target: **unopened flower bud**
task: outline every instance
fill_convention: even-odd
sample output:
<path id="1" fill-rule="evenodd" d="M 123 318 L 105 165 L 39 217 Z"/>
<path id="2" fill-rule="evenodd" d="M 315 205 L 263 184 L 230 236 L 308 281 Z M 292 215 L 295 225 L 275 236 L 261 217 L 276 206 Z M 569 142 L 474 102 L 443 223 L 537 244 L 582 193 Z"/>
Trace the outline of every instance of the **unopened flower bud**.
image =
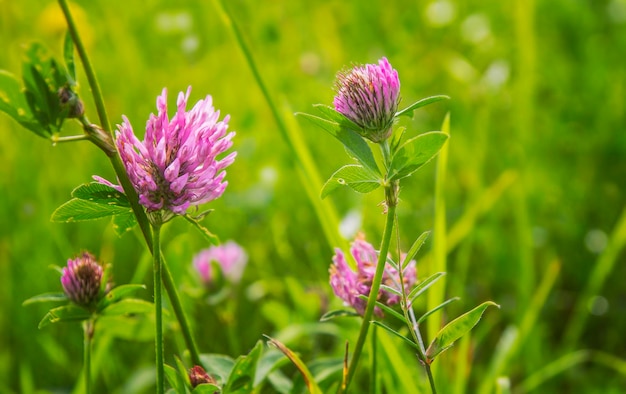
<path id="1" fill-rule="evenodd" d="M 69 259 L 67 263 L 67 267 L 63 267 L 61 281 L 65 293 L 71 301 L 81 306 L 88 307 L 98 301 L 100 293 L 103 271 L 102 266 L 98 264 L 94 256 L 86 251 L 74 259 Z"/>
<path id="2" fill-rule="evenodd" d="M 58 90 L 58 95 L 61 106 L 64 110 L 67 107 L 68 111 L 67 118 L 78 118 L 84 115 L 84 106 L 82 101 L 74 91 L 72 91 L 70 87 L 64 86 Z"/>
<path id="3" fill-rule="evenodd" d="M 201 366 L 197 365 L 189 369 L 189 376 L 192 388 L 194 388 L 201 384 L 216 384 L 216 381 L 210 376 L 208 374 Z"/>

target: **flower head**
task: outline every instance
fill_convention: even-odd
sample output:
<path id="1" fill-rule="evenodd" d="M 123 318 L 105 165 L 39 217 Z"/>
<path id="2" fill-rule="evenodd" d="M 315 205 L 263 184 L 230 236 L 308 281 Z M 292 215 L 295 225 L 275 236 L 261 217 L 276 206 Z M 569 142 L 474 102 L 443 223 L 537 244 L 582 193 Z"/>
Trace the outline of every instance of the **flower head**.
<path id="1" fill-rule="evenodd" d="M 330 283 L 335 294 L 343 300 L 345 304 L 351 306 L 362 316 L 365 312 L 367 302 L 358 296 L 369 296 L 376 269 L 378 254 L 374 247 L 363 239 L 357 238 L 351 245 L 350 251 L 357 264 L 356 272 L 351 269 L 347 263 L 344 253 L 339 248 L 335 249 L 334 263 L 330 268 Z M 398 271 L 387 262 L 383 276 L 382 283 L 386 285 L 400 290 L 400 280 Z M 403 272 L 404 286 L 406 291 L 416 283 L 416 264 L 413 259 L 407 266 Z M 387 305 L 393 305 L 400 301 L 400 296 L 380 288 L 377 300 Z M 376 307 L 375 312 L 378 316 L 382 316 L 382 311 Z"/>
<path id="2" fill-rule="evenodd" d="M 233 241 L 229 241 L 219 246 L 213 246 L 207 249 L 201 251 L 193 258 L 193 265 L 200 275 L 204 283 L 209 284 L 213 282 L 215 274 L 212 271 L 212 262 L 215 262 L 220 268 L 223 275 L 231 282 L 235 283 L 239 282 L 248 259 L 247 255 L 243 248 Z"/>
<path id="3" fill-rule="evenodd" d="M 336 86 L 337 93 L 333 102 L 335 109 L 362 128 L 360 132 L 362 136 L 374 142 L 379 143 L 390 137 L 395 116 L 400 100 L 399 92 L 400 84 L 397 71 L 393 68 L 384 56 L 377 64 L 369 64 L 352 68 L 349 72 L 340 72 L 337 77 Z"/>
<path id="4" fill-rule="evenodd" d="M 196 365 L 189 370 L 189 375 L 190 381 L 192 388 L 194 388 L 201 384 L 205 384 L 207 383 L 212 384 L 216 384 L 216 381 L 204 370 L 202 366 Z"/>
<path id="5" fill-rule="evenodd" d="M 177 111 L 170 120 L 167 113 L 167 90 L 163 89 L 162 95 L 157 98 L 157 115 L 151 114 L 147 122 L 145 136 L 143 142 L 138 140 L 129 121 L 125 116 L 116 133 L 116 144 L 129 177 L 139 196 L 139 202 L 151 213 L 159 212 L 163 222 L 176 214 L 183 215 L 189 207 L 199 205 L 215 199 L 222 195 L 227 185 L 224 169 L 234 162 L 236 151 L 221 159 L 217 158 L 231 147 L 234 132 L 227 133 L 229 116 L 218 122 L 220 112 L 213 108 L 211 95 L 197 102 L 191 110 L 185 111 L 191 87 L 185 93 L 179 92 L 177 103 Z"/>
<path id="6" fill-rule="evenodd" d="M 62 269 L 62 273 L 61 282 L 65 293 L 70 300 L 79 305 L 87 307 L 93 304 L 99 298 L 103 273 L 103 267 L 99 265 L 94 256 L 87 252 L 85 252 L 73 259 L 68 259 L 67 266 Z"/>

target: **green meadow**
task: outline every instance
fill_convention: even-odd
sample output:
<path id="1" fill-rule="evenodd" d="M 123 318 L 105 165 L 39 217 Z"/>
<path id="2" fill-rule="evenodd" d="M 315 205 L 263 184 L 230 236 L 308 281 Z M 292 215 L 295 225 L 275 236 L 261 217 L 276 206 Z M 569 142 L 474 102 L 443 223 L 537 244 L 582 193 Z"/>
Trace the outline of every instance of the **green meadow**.
<path id="1" fill-rule="evenodd" d="M 405 252 L 422 232 L 435 229 L 417 256 L 418 281 L 442 270 L 448 274 L 416 303 L 415 310 L 422 313 L 447 298 L 461 297 L 423 324 L 422 331 L 429 343 L 440 326 L 484 301 L 493 300 L 501 309 L 488 308 L 478 325 L 432 364 L 439 393 L 625 393 L 626 389 L 626 129 L 626 0 L 391 1 L 224 1 L 231 23 L 217 0 L 75 1 L 72 10 L 101 87 L 109 117 L 115 126 L 127 115 L 139 137 L 162 89 L 168 88 L 170 111 L 174 111 L 176 94 L 191 85 L 191 104 L 209 95 L 222 116 L 229 114 L 237 160 L 227 169 L 228 186 L 222 197 L 205 205 L 213 210 L 201 223 L 224 242 L 233 239 L 250 256 L 241 281 L 225 296 L 205 293 L 191 262 L 194 254 L 210 245 L 187 221 L 178 218 L 162 228 L 162 248 L 201 353 L 237 356 L 248 353 L 266 335 L 279 340 L 299 355 L 323 390 L 336 390 L 347 342 L 353 347 L 359 331 L 359 318 L 341 317 L 320 323 L 321 315 L 344 307 L 329 285 L 329 269 L 336 246 L 345 249 L 360 232 L 378 248 L 385 221 L 382 189 L 366 195 L 343 188 L 322 200 L 319 189 L 337 168 L 351 161 L 342 145 L 296 112 L 315 113 L 314 104 L 332 105 L 337 72 L 386 57 L 400 75 L 402 108 L 427 96 L 446 95 L 451 99 L 431 104 L 400 120 L 409 136 L 441 129 L 447 113 L 450 121 L 446 158 L 437 157 L 402 183 L 398 213 L 399 236 L 391 242 Z M 51 222 L 52 212 L 70 198 L 71 190 L 98 175 L 113 181 L 116 175 L 100 149 L 86 141 L 54 144 L 26 130 L 4 112 L 0 114 L 0 393 L 82 393 L 83 339 L 80 323 L 64 322 L 37 328 L 49 304 L 21 305 L 36 294 L 62 291 L 57 267 L 86 249 L 110 266 L 113 284 L 147 284 L 133 296 L 152 301 L 152 261 L 138 228 L 118 237 L 109 219 L 70 223 Z M 111 321 L 95 335 L 92 358 L 93 393 L 154 393 L 154 315 L 148 314 L 128 325 Z M 51 0 L 0 1 L 0 68 L 21 77 L 24 48 L 32 42 L 42 43 L 53 57 L 62 59 L 66 25 L 57 3 Z M 379 328 L 367 342 L 351 393 L 431 393 L 425 373 L 410 346 Z M 259 385 L 254 393 L 307 393 L 299 371 L 285 359 L 268 382 Z M 185 359 L 185 344 L 177 321 L 165 297 L 165 362 L 176 366 L 175 356 Z M 77 56 L 78 89 L 90 121 L 99 121 L 87 80 Z M 82 134 L 80 126 L 67 120 L 62 135 Z"/>

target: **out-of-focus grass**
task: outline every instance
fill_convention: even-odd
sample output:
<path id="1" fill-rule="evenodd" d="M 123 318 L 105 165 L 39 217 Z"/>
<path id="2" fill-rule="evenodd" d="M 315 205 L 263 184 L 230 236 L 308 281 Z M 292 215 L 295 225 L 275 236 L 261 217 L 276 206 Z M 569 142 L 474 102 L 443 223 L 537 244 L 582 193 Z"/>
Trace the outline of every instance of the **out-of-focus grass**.
<path id="1" fill-rule="evenodd" d="M 517 347 L 500 373 L 509 377 L 514 391 L 534 388 L 535 392 L 618 392 L 626 389 L 624 374 L 583 353 L 568 353 L 562 343 L 575 304 L 586 306 L 586 323 L 572 349 L 592 350 L 623 357 L 626 353 L 623 279 L 626 275 L 623 251 L 611 251 L 615 263 L 601 285 L 587 284 L 625 203 L 626 146 L 624 104 L 626 33 L 626 5 L 623 0 L 589 2 L 553 1 L 515 2 L 388 1 L 363 4 L 357 1 L 275 2 L 256 3 L 238 0 L 228 4 L 254 54 L 259 70 L 279 107 L 311 112 L 313 103 L 331 103 L 334 73 L 354 62 L 372 62 L 386 55 L 400 74 L 404 104 L 432 94 L 450 94 L 452 101 L 420 110 L 412 120 L 402 119 L 410 134 L 438 129 L 447 110 L 453 115 L 445 190 L 449 245 L 445 296 L 462 296 L 443 316 L 447 320 L 488 298 L 503 306 L 487 314 L 468 341 L 442 356 L 439 367 L 469 392 L 475 391 L 488 375 L 497 345 L 505 346 L 507 326 L 525 330 L 524 345 Z M 145 3 L 114 1 L 79 2 L 78 18 L 114 124 L 125 113 L 140 131 L 162 87 L 168 87 L 171 96 L 191 84 L 193 100 L 211 93 L 216 107 L 231 115 L 238 159 L 228 172 L 229 188 L 205 223 L 224 240 L 233 238 L 247 249 L 251 261 L 238 292 L 239 304 L 233 322 L 218 324 L 220 313 L 185 291 L 195 286 L 190 257 L 206 243 L 181 220 L 168 225 L 163 235 L 165 253 L 182 292 L 203 352 L 228 352 L 234 356 L 248 351 L 263 333 L 278 334 L 307 360 L 341 356 L 345 339 L 356 339 L 355 322 L 338 320 L 334 325 L 313 324 L 326 309 L 339 306 L 326 282 L 332 252 L 296 171 L 291 154 L 242 55 L 211 2 L 190 0 L 176 4 L 157 0 Z M 0 391 L 27 393 L 36 390 L 70 390 L 81 366 L 81 333 L 76 324 L 36 328 L 46 306 L 21 307 L 22 301 L 36 294 L 61 289 L 57 275 L 48 265 L 63 265 L 67 258 L 86 248 L 114 266 L 114 282 L 150 281 L 150 271 L 136 271 L 146 252 L 135 233 L 118 239 L 106 221 L 62 225 L 48 222 L 51 211 L 67 199 L 72 188 L 98 174 L 112 179 L 112 172 L 96 148 L 84 143 L 52 147 L 19 127 L 5 115 L 0 115 L 0 368 Z M 35 40 L 43 42 L 59 56 L 64 24 L 52 0 L 0 1 L 0 67 L 18 74 L 22 44 Z M 405 183 L 398 212 L 404 250 L 422 230 L 434 227 L 434 161 Z M 152 363 L 151 341 L 137 343 L 113 338 L 98 372 L 102 393 L 141 383 L 141 371 Z M 370 241 L 379 239 L 383 224 L 378 195 L 363 197 L 341 190 L 332 199 L 342 217 L 354 209 Z M 302 135 L 323 177 L 348 160 L 341 146 L 322 131 L 301 122 Z M 397 368 L 410 354 L 392 339 L 382 338 L 379 365 Z M 543 305 L 532 306 L 547 266 L 556 255 L 563 265 Z M 461 376 L 450 365 L 457 356 L 467 360 L 467 375 Z M 394 373 L 384 372 L 380 380 L 406 390 Z M 165 352 L 179 349 L 179 341 L 170 336 Z M 228 329 L 239 339 L 234 350 L 226 338 Z M 590 299 L 579 299 L 583 288 L 594 289 Z M 90 119 L 97 120 L 90 98 L 86 102 Z M 80 80 L 83 97 L 89 97 L 85 78 Z M 416 361 L 400 370 L 420 371 Z M 418 371 L 408 382 L 423 378 Z M 524 316 L 534 316 L 529 328 Z"/>

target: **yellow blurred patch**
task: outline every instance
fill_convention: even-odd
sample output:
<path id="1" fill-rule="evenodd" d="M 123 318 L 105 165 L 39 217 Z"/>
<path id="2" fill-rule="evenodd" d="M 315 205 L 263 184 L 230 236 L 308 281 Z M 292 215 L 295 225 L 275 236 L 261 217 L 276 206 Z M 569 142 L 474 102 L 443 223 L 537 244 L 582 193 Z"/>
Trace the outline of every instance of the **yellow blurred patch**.
<path id="1" fill-rule="evenodd" d="M 67 25 L 61 9 L 55 2 L 52 2 L 44 8 L 39 16 L 36 26 L 41 33 L 45 35 L 62 37 L 67 30 Z M 93 30 L 88 21 L 87 15 L 81 7 L 73 3 L 69 3 L 69 5 L 73 18 L 85 47 L 90 48 L 93 41 Z"/>

